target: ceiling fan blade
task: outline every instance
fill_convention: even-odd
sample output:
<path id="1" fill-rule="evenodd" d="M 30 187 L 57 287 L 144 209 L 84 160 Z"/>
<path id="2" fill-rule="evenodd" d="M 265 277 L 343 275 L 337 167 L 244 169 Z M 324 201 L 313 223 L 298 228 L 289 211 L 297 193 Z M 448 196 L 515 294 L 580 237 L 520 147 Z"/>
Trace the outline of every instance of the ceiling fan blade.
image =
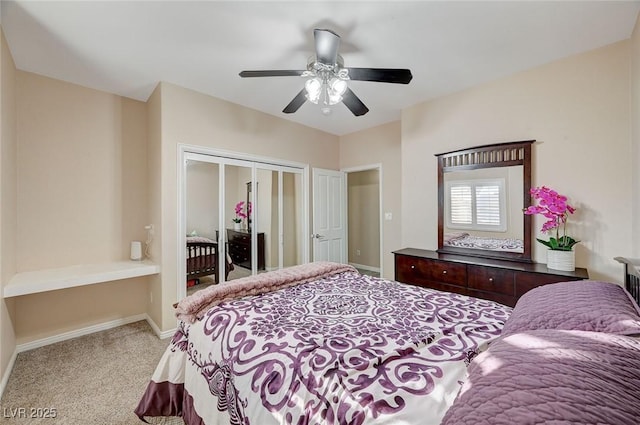
<path id="1" fill-rule="evenodd" d="M 392 83 L 407 84 L 412 80 L 412 75 L 410 69 L 397 69 L 375 68 L 347 68 L 350 80 L 368 81 Z"/>
<path id="2" fill-rule="evenodd" d="M 356 116 L 360 116 L 365 114 L 370 110 L 366 106 L 354 93 L 350 88 L 347 88 L 346 92 L 344 93 L 342 101 L 352 113 Z"/>
<path id="3" fill-rule="evenodd" d="M 328 65 L 336 65 L 338 54 L 338 50 L 340 43 L 340 37 L 332 31 L 327 29 L 315 29 L 314 34 L 316 54 L 316 58 L 317 62 Z"/>
<path id="4" fill-rule="evenodd" d="M 296 112 L 305 102 L 307 100 L 305 95 L 306 93 L 305 89 L 302 89 L 293 99 L 283 110 L 283 112 L 288 114 Z"/>
<path id="5" fill-rule="evenodd" d="M 249 71 L 242 71 L 239 73 L 240 77 L 246 78 L 249 77 L 266 77 L 289 76 L 300 76 L 306 71 L 302 70 L 251 70 Z"/>

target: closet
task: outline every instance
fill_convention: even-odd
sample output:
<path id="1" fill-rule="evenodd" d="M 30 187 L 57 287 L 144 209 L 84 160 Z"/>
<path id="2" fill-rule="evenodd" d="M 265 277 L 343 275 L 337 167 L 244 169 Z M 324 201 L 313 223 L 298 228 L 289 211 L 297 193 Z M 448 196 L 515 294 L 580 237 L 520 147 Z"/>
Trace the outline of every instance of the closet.
<path id="1" fill-rule="evenodd" d="M 237 278 L 307 262 L 308 256 L 308 215 L 307 211 L 308 187 L 308 166 L 265 158 L 245 157 L 241 154 L 217 153 L 215 151 L 184 147 L 181 151 L 182 166 L 179 174 L 179 231 L 178 240 L 181 245 L 187 247 L 191 244 L 206 244 L 212 247 L 208 257 L 192 257 L 188 248 L 178 250 L 178 265 L 181 278 L 178 285 L 179 300 L 186 295 L 187 271 L 201 264 L 210 267 L 215 262 L 215 274 L 218 284 Z M 222 274 L 216 270 L 226 270 Z"/>

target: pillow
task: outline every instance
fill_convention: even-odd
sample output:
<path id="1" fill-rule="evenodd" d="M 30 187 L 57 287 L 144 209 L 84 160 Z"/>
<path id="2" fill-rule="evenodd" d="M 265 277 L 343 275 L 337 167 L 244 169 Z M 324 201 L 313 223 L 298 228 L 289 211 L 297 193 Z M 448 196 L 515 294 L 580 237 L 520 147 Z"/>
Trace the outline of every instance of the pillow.
<path id="1" fill-rule="evenodd" d="M 556 330 L 536 330 L 517 333 L 497 340 L 484 352 L 475 357 L 468 369 L 468 378 L 453 404 L 443 418 L 442 425 L 529 424 L 601 424 L 628 425 L 637 424 L 640 416 L 640 367 L 640 341 L 624 336 L 595 332 Z"/>
<path id="2" fill-rule="evenodd" d="M 548 329 L 577 330 L 603 332 L 624 335 L 640 335 L 640 311 L 625 289 L 612 283 L 596 281 L 573 281 L 544 285 L 536 288 L 524 294 L 518 301 L 510 317 L 505 324 L 502 335 L 508 335 L 525 330 Z"/>

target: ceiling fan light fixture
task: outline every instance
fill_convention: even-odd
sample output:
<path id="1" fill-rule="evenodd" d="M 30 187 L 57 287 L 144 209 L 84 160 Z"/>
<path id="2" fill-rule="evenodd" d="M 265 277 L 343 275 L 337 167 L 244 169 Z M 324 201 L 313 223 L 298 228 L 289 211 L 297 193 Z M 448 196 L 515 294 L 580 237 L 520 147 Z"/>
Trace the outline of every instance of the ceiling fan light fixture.
<path id="1" fill-rule="evenodd" d="M 342 100 L 342 96 L 343 96 L 347 89 L 347 81 L 336 77 L 333 77 L 329 82 L 329 92 L 331 96 L 339 97 L 340 99 L 338 102 Z"/>
<path id="2" fill-rule="evenodd" d="M 343 96 L 347 89 L 347 81 L 336 77 L 332 77 L 324 80 L 319 77 L 316 77 L 308 79 L 305 84 L 306 99 L 315 104 L 321 104 L 327 106 L 331 106 L 339 103 L 343 100 Z"/>
<path id="3" fill-rule="evenodd" d="M 340 103 L 343 99 L 343 96 L 347 89 L 347 85 L 346 81 L 336 78 L 332 78 L 324 87 L 325 91 L 324 104 L 333 105 Z"/>
<path id="4" fill-rule="evenodd" d="M 322 89 L 322 84 L 321 80 L 315 77 L 306 81 L 305 85 L 306 95 L 307 99 L 314 104 L 318 104 L 320 96 Z"/>

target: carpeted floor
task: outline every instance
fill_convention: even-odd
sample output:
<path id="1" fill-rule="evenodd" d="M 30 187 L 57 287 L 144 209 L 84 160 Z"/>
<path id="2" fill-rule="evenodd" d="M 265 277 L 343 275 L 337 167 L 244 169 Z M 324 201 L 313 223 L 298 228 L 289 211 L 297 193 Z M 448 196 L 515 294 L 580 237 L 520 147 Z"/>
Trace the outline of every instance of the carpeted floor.
<path id="1" fill-rule="evenodd" d="M 362 269 L 357 269 L 360 274 L 367 275 L 375 277 L 380 277 L 380 273 L 378 272 L 371 271 Z"/>
<path id="2" fill-rule="evenodd" d="M 25 352 L 19 354 L 0 403 L 0 424 L 29 424 L 82 425 L 86 424 L 105 425 L 142 425 L 133 412 L 162 354 L 169 343 L 169 339 L 159 340 L 146 321 L 135 323 L 54 344 Z M 55 418 L 30 418 L 31 413 L 39 414 L 52 413 L 55 408 Z"/>

